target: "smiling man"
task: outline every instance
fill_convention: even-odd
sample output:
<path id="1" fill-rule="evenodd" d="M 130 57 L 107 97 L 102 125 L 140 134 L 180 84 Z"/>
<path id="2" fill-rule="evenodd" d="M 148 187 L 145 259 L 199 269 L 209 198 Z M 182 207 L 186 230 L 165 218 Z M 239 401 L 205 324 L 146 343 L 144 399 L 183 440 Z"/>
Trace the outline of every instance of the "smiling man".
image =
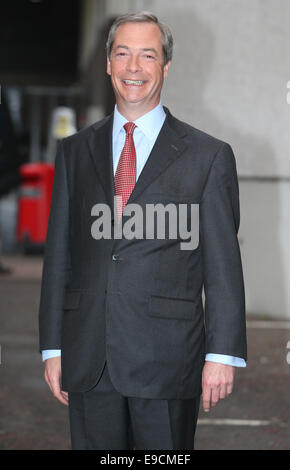
<path id="1" fill-rule="evenodd" d="M 243 277 L 237 233 L 239 226 L 239 192 L 234 154 L 229 145 L 175 118 L 160 102 L 161 90 L 171 64 L 173 42 L 170 30 L 150 13 L 142 12 L 122 16 L 116 19 L 110 30 L 107 43 L 107 72 L 110 76 L 116 99 L 115 109 L 111 115 L 61 142 L 56 158 L 55 176 L 44 262 L 39 314 L 40 346 L 45 364 L 45 379 L 55 397 L 69 408 L 72 449 L 193 449 L 195 431 L 201 394 L 204 410 L 208 411 L 232 392 L 235 366 L 246 366 L 245 303 Z M 126 208 L 133 202 L 145 210 L 148 204 L 199 204 L 199 244 L 189 251 L 180 249 L 180 238 L 95 238 L 91 236 L 92 208 L 96 204 L 105 204 L 113 211 L 115 198 L 121 201 L 112 224 L 126 222 Z M 204 288 L 205 305 L 201 302 Z"/>

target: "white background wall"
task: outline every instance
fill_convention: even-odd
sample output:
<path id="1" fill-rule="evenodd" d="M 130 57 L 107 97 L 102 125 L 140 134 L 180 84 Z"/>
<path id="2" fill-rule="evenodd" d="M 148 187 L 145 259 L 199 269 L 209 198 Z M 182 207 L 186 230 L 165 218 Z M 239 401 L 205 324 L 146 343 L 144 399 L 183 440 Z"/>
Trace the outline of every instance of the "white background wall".
<path id="1" fill-rule="evenodd" d="M 290 7 L 290 0 L 179 0 L 173 3 L 166 0 L 158 0 L 154 2 L 154 10 L 163 20 L 171 25 L 176 42 L 171 72 L 165 90 L 164 98 L 173 107 L 175 112 L 187 121 L 211 133 L 231 142 L 237 153 L 239 172 L 244 175 L 290 175 L 290 109 L 286 102 L 286 84 L 290 77 L 289 29 Z"/>

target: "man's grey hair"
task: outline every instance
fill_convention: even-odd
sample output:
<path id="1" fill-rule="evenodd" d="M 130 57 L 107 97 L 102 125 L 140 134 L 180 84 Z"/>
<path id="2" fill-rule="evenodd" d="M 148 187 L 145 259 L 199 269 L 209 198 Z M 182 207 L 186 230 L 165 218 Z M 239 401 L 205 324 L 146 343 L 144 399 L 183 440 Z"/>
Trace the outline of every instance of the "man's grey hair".
<path id="1" fill-rule="evenodd" d="M 141 12 L 126 14 L 117 17 L 113 23 L 110 28 L 106 45 L 106 50 L 108 58 L 110 58 L 112 47 L 115 37 L 116 31 L 120 25 L 127 23 L 134 23 L 143 22 L 154 23 L 158 26 L 160 31 L 162 35 L 162 42 L 164 65 L 165 65 L 172 60 L 173 46 L 173 38 L 170 30 L 168 26 L 160 22 L 157 17 L 150 12 L 145 11 L 141 11 Z"/>

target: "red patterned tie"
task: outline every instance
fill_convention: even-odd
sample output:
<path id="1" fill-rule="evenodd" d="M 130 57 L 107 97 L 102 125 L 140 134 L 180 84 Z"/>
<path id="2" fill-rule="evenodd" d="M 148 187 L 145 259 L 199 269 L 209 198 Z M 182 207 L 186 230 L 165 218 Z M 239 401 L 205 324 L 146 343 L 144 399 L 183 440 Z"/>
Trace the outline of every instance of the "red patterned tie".
<path id="1" fill-rule="evenodd" d="M 125 144 L 121 153 L 115 175 L 115 194 L 117 197 L 117 217 L 119 222 L 125 206 L 135 185 L 136 181 L 136 152 L 133 139 L 133 133 L 136 126 L 133 122 L 127 122 L 124 126 L 126 133 L 126 137 Z"/>

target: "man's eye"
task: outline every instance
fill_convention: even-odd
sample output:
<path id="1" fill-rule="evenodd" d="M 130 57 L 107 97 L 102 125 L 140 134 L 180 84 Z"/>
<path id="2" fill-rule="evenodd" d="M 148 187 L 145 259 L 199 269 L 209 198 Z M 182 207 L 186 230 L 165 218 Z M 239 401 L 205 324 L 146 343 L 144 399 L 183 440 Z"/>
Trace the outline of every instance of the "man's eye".
<path id="1" fill-rule="evenodd" d="M 120 52 L 115 55 L 119 56 L 124 56 L 127 54 L 124 52 Z"/>
<path id="2" fill-rule="evenodd" d="M 156 57 L 150 54 L 144 54 L 144 56 L 143 56 L 146 60 L 151 61 L 155 61 L 156 59 Z"/>

